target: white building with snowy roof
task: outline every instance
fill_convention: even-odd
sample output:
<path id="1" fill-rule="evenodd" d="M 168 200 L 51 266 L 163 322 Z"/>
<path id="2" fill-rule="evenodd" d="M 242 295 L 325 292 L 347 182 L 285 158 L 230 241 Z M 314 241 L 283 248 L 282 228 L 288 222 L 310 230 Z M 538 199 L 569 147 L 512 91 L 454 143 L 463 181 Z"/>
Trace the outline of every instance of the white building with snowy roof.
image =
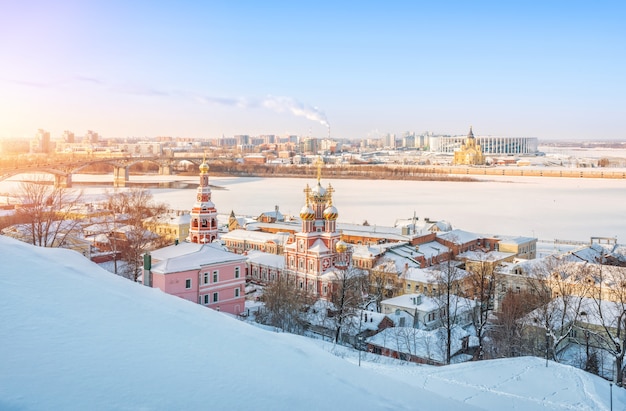
<path id="1" fill-rule="evenodd" d="M 411 325 L 403 322 L 395 326 L 411 326 L 415 328 L 430 330 L 440 327 L 444 318 L 448 315 L 444 296 L 428 296 L 421 293 L 410 293 L 381 301 L 381 312 L 389 316 L 393 321 L 393 314 L 398 311 L 402 311 L 410 315 L 412 320 Z M 470 325 L 477 306 L 476 301 L 455 295 L 450 295 L 450 309 L 454 308 L 454 312 L 450 312 L 454 323 L 463 327 Z"/>
<path id="2" fill-rule="evenodd" d="M 407 361 L 423 364 L 436 365 L 443 365 L 447 364 L 446 355 L 446 330 L 442 329 L 427 330 L 410 327 L 394 327 L 388 328 L 366 340 L 368 351 L 378 354 Z M 451 328 L 451 356 L 450 363 L 456 363 L 468 361 L 473 357 L 465 352 L 469 349 L 470 333 L 459 326 Z"/>

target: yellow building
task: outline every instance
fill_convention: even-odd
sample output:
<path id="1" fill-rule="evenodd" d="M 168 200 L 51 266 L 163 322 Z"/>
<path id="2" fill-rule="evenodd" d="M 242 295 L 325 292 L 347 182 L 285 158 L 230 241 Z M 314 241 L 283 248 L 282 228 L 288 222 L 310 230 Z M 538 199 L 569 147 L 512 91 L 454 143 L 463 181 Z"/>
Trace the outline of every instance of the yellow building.
<path id="1" fill-rule="evenodd" d="M 530 237 L 507 237 L 500 240 L 497 245 L 499 251 L 506 253 L 514 253 L 516 257 L 530 260 L 536 258 L 536 247 L 537 239 Z"/>
<path id="2" fill-rule="evenodd" d="M 176 241 L 181 242 L 186 241 L 189 235 L 190 223 L 190 214 L 185 211 L 171 211 L 164 215 L 146 220 L 143 225 L 149 230 L 172 241 Z"/>
<path id="3" fill-rule="evenodd" d="M 472 127 L 470 127 L 469 133 L 464 143 L 459 150 L 454 152 L 454 165 L 481 165 L 485 164 L 485 159 L 482 151 L 482 147 L 476 143 L 476 140 L 473 134 Z"/>

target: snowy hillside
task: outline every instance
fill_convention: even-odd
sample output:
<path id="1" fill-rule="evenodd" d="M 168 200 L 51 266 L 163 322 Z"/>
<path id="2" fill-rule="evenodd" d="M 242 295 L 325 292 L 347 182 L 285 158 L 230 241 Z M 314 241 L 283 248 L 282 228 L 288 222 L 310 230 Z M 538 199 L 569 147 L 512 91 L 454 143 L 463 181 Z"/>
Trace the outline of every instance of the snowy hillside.
<path id="1" fill-rule="evenodd" d="M 128 281 L 102 270 L 73 251 L 37 248 L 0 236 L 0 410 L 246 410 L 451 410 L 458 409 L 609 410 L 609 383 L 576 369 L 551 363 L 547 369 L 541 360 L 529 358 L 471 363 L 448 367 L 396 366 L 364 362 L 362 367 L 331 354 L 317 343 L 302 337 L 265 331 L 192 303 Z M 614 387 L 614 410 L 624 409 L 626 401 L 625 391 Z"/>

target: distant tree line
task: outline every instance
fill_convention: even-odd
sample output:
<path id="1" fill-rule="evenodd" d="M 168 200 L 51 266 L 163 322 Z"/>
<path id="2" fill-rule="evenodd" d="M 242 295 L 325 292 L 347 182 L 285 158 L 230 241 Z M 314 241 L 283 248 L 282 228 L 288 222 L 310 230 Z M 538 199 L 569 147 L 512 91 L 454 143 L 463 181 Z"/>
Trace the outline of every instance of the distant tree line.
<path id="1" fill-rule="evenodd" d="M 430 181 L 477 181 L 471 177 L 461 176 L 453 176 L 440 171 L 435 168 L 415 166 L 371 165 L 325 165 L 322 172 L 324 178 L 361 179 L 415 180 Z M 224 163 L 211 163 L 211 175 L 232 175 L 244 177 L 300 177 L 315 178 L 317 174 L 317 168 L 312 165 L 279 165 L 257 164 L 240 164 L 232 162 Z"/>

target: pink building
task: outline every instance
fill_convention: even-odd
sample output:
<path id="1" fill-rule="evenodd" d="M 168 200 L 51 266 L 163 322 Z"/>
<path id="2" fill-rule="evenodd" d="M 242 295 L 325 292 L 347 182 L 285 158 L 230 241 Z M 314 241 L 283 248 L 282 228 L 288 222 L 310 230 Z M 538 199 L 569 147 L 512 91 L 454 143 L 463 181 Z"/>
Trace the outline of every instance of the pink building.
<path id="1" fill-rule="evenodd" d="M 150 270 L 144 270 L 144 284 L 160 289 L 165 292 L 203 305 L 213 309 L 237 315 L 242 313 L 245 309 L 245 279 L 246 257 L 226 251 L 218 244 L 181 243 L 156 250 L 151 253 L 151 265 Z"/>
<path id="2" fill-rule="evenodd" d="M 143 281 L 145 285 L 158 288 L 165 292 L 206 306 L 213 309 L 237 315 L 245 311 L 245 281 L 246 257 L 227 251 L 220 245 L 212 242 L 217 239 L 217 212 L 212 202 L 208 174 L 209 167 L 204 161 L 200 167 L 200 179 L 195 203 L 191 211 L 190 242 L 184 242 L 159 249 L 150 253 L 150 262 L 144 268 Z"/>

